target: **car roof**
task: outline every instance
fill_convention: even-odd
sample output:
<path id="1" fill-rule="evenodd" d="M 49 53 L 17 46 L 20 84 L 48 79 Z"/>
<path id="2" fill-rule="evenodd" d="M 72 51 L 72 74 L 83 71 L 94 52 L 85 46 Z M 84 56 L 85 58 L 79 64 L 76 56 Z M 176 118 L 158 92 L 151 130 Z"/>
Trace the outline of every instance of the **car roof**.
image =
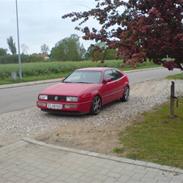
<path id="1" fill-rule="evenodd" d="M 98 71 L 102 72 L 109 69 L 114 69 L 116 68 L 102 67 L 89 67 L 91 68 L 86 68 L 76 69 L 79 70 L 84 71 L 82 70 L 86 71 L 84 70 L 89 71 Z"/>

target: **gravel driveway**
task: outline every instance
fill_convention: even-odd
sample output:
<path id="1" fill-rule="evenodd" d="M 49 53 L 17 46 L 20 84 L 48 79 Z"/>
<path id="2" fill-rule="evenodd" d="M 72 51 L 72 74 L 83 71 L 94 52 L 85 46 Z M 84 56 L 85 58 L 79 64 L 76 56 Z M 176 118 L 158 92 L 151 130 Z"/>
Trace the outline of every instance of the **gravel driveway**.
<path id="1" fill-rule="evenodd" d="M 131 86 L 130 100 L 126 103 L 116 102 L 105 107 L 103 111 L 97 116 L 86 115 L 82 116 L 65 116 L 53 115 L 41 112 L 36 108 L 32 108 L 10 113 L 5 113 L 0 115 L 0 146 L 12 143 L 26 136 L 36 137 L 38 139 L 51 143 L 59 144 L 63 146 L 66 146 L 104 153 L 111 153 L 112 148 L 118 146 L 118 133 L 135 119 L 139 114 L 152 108 L 157 105 L 166 101 L 169 96 L 170 81 L 166 80 L 155 80 L 153 81 L 148 81 Z M 182 96 L 183 94 L 183 81 L 176 80 L 176 94 Z"/>

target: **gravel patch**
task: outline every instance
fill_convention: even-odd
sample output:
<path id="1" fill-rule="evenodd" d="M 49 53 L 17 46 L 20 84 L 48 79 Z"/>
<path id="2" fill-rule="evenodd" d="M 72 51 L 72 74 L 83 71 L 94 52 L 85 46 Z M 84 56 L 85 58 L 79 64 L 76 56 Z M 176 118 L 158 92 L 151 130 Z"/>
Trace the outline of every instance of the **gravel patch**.
<path id="1" fill-rule="evenodd" d="M 148 81 L 131 86 L 130 100 L 126 103 L 116 102 L 105 107 L 103 111 L 97 116 L 86 115 L 82 116 L 69 116 L 53 115 L 42 112 L 36 108 L 32 108 L 24 110 L 8 113 L 0 114 L 0 146 L 6 145 L 14 142 L 24 137 L 36 137 L 47 142 L 61 145 L 104 153 L 111 153 L 111 148 L 118 146 L 118 134 L 122 129 L 131 124 L 132 121 L 140 114 L 151 109 L 155 106 L 163 103 L 168 100 L 170 93 L 170 86 L 171 82 L 167 80 L 156 80 L 152 81 Z M 176 93 L 179 97 L 183 95 L 183 81 L 176 80 Z"/>

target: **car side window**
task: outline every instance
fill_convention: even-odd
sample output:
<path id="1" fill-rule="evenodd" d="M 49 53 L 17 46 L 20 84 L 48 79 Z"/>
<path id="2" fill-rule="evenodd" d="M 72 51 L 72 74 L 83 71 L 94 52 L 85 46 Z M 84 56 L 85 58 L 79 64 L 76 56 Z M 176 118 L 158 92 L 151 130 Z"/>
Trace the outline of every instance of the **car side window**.
<path id="1" fill-rule="evenodd" d="M 122 73 L 116 70 L 113 70 L 112 72 L 113 76 L 113 80 L 116 80 L 122 77 L 124 75 Z"/>
<path id="2" fill-rule="evenodd" d="M 113 74 L 112 70 L 108 70 L 106 71 L 105 71 L 104 75 L 104 79 L 108 80 L 109 79 L 113 80 Z"/>

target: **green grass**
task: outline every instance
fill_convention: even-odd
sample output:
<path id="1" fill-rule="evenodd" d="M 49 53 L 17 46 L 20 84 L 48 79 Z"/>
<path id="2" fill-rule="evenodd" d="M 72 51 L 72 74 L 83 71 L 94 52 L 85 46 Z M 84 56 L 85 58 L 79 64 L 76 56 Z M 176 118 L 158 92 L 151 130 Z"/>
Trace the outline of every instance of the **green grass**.
<path id="1" fill-rule="evenodd" d="M 133 125 L 120 133 L 120 137 L 121 147 L 113 149 L 113 152 L 119 153 L 121 155 L 129 158 L 143 160 L 161 164 L 183 168 L 183 99 L 181 99 L 179 108 L 176 109 L 176 113 L 177 117 L 173 119 L 169 117 L 169 105 L 165 104 L 158 108 L 153 110 L 154 111 L 144 113 L 142 121 L 138 121 Z"/>
<path id="2" fill-rule="evenodd" d="M 41 75 L 39 76 L 31 76 L 23 77 L 23 78 L 22 80 L 18 79 L 15 81 L 10 79 L 6 79 L 0 80 L 0 85 L 7 84 L 13 84 L 25 82 L 37 81 L 44 80 L 54 79 L 61 78 L 65 77 L 67 75 L 66 73 L 60 74 L 59 73 L 57 74 Z"/>
<path id="3" fill-rule="evenodd" d="M 120 60 L 110 60 L 112 61 L 105 61 L 104 65 L 99 62 L 97 63 L 89 61 L 71 62 L 72 61 L 62 62 L 51 62 L 53 61 L 48 62 L 28 63 L 22 64 L 23 68 L 23 78 L 25 78 L 21 81 L 19 80 L 13 81 L 11 78 L 11 72 L 18 72 L 18 64 L 1 64 L 0 67 L 0 84 L 5 84 L 22 82 L 33 81 L 51 79 L 62 77 L 66 75 L 74 70 L 79 68 L 90 67 L 110 67 L 121 68 L 122 61 Z M 140 64 L 136 67 L 139 69 L 140 68 L 147 68 L 156 67 L 158 66 L 150 62 L 145 62 L 147 63 Z M 124 70 L 128 70 L 132 69 L 129 65 L 128 67 L 122 68 Z"/>
<path id="4" fill-rule="evenodd" d="M 178 79 L 183 80 L 183 73 L 179 73 L 181 74 L 171 75 L 173 76 L 168 76 L 167 79 L 171 79 L 175 80 Z"/>

